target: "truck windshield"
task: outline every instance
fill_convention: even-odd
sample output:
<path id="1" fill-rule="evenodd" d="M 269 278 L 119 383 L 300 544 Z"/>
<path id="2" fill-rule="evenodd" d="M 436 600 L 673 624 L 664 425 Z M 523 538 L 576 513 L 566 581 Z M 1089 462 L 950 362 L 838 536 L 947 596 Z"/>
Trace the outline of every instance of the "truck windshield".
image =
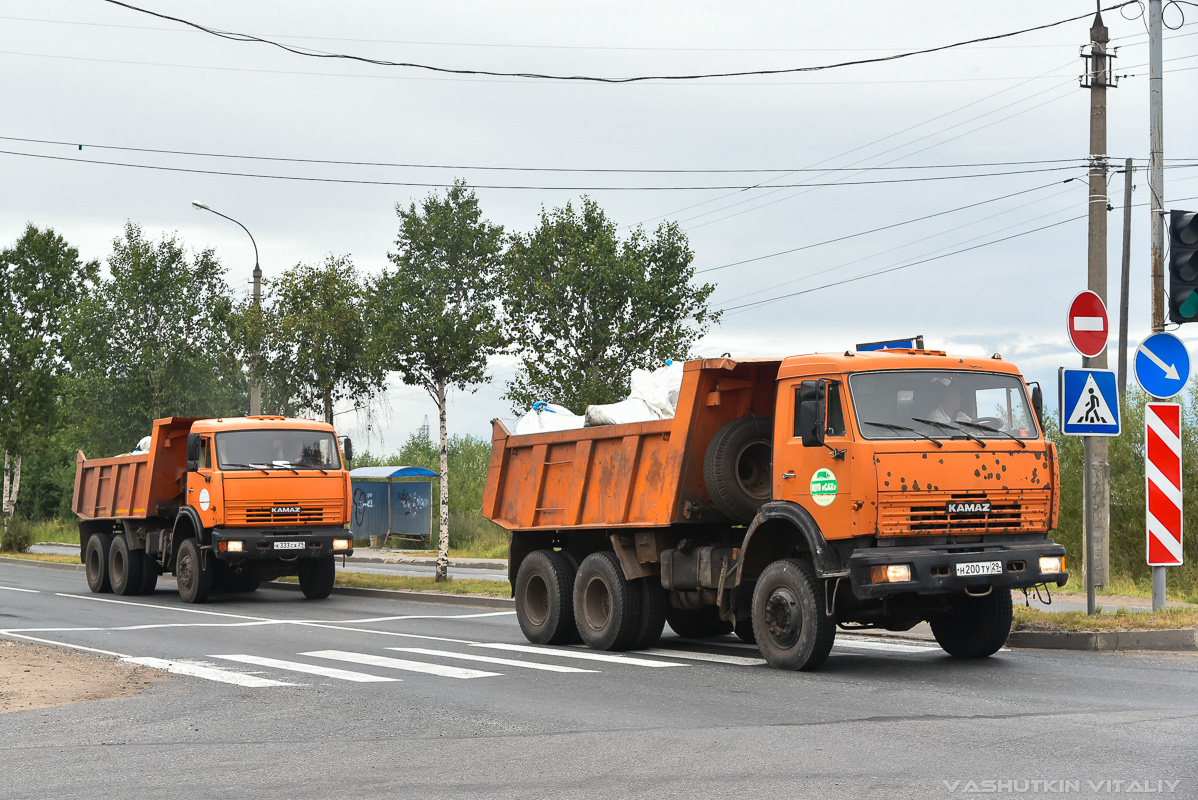
<path id="1" fill-rule="evenodd" d="M 1039 434 L 1022 382 L 1013 375 L 968 371 L 910 370 L 860 373 L 849 376 L 850 392 L 861 435 L 867 439 L 912 439 L 934 437 L 942 439 L 993 438 L 1035 439 Z"/>
<path id="2" fill-rule="evenodd" d="M 223 432 L 216 434 L 215 440 L 218 466 L 222 470 L 257 469 L 340 469 L 340 459 L 334 436 L 330 433 L 320 431 L 261 429 Z"/>

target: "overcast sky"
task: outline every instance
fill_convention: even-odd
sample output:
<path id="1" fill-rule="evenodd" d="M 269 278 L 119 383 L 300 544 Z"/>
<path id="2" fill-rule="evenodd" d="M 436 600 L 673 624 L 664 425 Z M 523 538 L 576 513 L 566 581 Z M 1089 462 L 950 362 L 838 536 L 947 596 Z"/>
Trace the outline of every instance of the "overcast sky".
<path id="1" fill-rule="evenodd" d="M 616 85 L 462 76 L 299 56 L 262 44 L 232 42 L 98 0 L 7 0 L 0 8 L 0 136 L 70 142 L 70 146 L 0 140 L 0 151 L 206 170 L 405 183 L 562 187 L 535 189 L 478 188 L 484 214 L 510 231 L 530 231 L 540 212 L 589 193 L 623 227 L 677 219 L 690 237 L 701 279 L 717 283 L 714 305 L 730 310 L 698 346 L 701 355 L 765 356 L 850 348 L 858 342 L 922 333 L 929 347 L 971 354 L 1001 353 L 1045 385 L 1047 403 L 1055 407 L 1055 368 L 1081 365 L 1066 339 L 1065 308 L 1086 280 L 1086 221 L 1029 231 L 1086 214 L 1089 92 L 1078 87 L 1089 18 L 1018 37 L 888 62 L 796 74 Z M 788 68 L 868 58 L 1009 32 L 1087 13 L 1092 2 L 915 3 L 493 2 L 138 0 L 134 4 L 220 28 L 321 50 L 464 69 L 626 77 Z M 0 243 L 14 242 L 27 222 L 58 229 L 87 258 L 105 259 L 127 219 L 155 237 L 173 231 L 192 248 L 214 247 L 238 292 L 247 292 L 254 252 L 240 228 L 189 206 L 195 198 L 241 221 L 255 234 L 265 275 L 344 253 L 366 274 L 381 270 L 397 233 L 395 204 L 421 200 L 433 188 L 294 181 L 151 170 L 0 154 Z M 1145 164 L 1149 148 L 1146 20 L 1106 14 L 1122 80 L 1109 94 L 1109 155 Z M 1198 161 L 1198 8 L 1165 39 L 1165 156 Z M 392 450 L 428 416 L 435 428 L 436 406 L 417 389 L 394 382 L 370 427 L 360 414 L 338 416 L 338 427 L 375 450 Z M 491 417 L 513 417 L 500 395 L 515 365 L 495 362 L 493 384 L 451 400 L 450 431 L 488 436 Z M 1137 207 L 1132 227 L 1131 347 L 1149 332 L 1148 209 Z M 453 166 L 449 169 L 302 164 L 105 150 L 96 145 L 242 155 Z M 1166 207 L 1197 207 L 1198 168 L 1166 171 Z M 1110 213 L 1110 305 L 1116 320 L 1123 213 Z M 717 267 L 972 205 L 954 213 L 734 267 Z M 673 174 L 497 171 L 478 167 L 656 170 L 770 170 Z M 837 286 L 818 287 L 1024 233 L 1003 242 Z M 875 168 L 1025 162 L 1053 163 L 946 169 Z M 754 186 L 751 190 L 648 190 L 643 187 Z M 992 172 L 1019 174 L 916 182 L 909 179 Z M 1147 177 L 1137 171 L 1134 203 L 1146 203 Z M 1122 205 L 1123 175 L 1111 176 L 1112 203 Z M 777 185 L 836 182 L 848 185 L 778 189 Z M 758 306 L 736 307 L 794 292 L 806 292 Z M 1184 21 L 1174 5 L 1165 20 L 1176 27 Z M 1198 330 L 1179 332 L 1194 349 Z"/>

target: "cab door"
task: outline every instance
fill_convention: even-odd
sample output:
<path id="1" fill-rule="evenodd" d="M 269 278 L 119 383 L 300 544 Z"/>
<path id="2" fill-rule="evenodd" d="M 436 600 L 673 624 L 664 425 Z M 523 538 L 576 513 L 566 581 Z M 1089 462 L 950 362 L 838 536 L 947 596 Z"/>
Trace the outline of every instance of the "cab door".
<path id="1" fill-rule="evenodd" d="M 775 418 L 774 496 L 801 505 L 814 517 L 825 537 L 831 539 L 854 535 L 852 520 L 854 505 L 851 493 L 851 442 L 846 429 L 844 409 L 845 389 L 841 380 L 834 377 L 817 377 L 785 381 L 780 388 L 778 413 Z M 805 381 L 810 388 L 815 380 L 821 382 L 825 400 L 825 411 L 823 422 L 825 446 L 805 446 L 802 439 L 799 416 Z"/>
<path id="2" fill-rule="evenodd" d="M 201 521 L 205 528 L 210 528 L 223 522 L 221 510 L 223 506 L 220 475 L 215 468 L 212 449 L 212 437 L 208 435 L 200 436 L 200 447 L 196 470 L 188 473 L 187 480 L 187 501 L 199 514 Z"/>

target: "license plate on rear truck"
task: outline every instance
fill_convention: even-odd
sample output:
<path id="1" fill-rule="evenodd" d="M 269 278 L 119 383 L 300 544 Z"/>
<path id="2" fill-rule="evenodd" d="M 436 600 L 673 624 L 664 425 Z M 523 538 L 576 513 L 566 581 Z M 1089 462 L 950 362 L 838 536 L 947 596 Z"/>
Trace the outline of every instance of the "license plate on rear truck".
<path id="1" fill-rule="evenodd" d="M 988 561 L 986 562 L 976 562 L 960 563 L 956 564 L 956 575 L 959 577 L 985 575 L 997 575 L 1003 573 L 1002 561 Z"/>
<path id="2" fill-rule="evenodd" d="M 275 541 L 273 544 L 273 550 L 296 550 L 305 548 L 305 543 L 300 541 Z"/>

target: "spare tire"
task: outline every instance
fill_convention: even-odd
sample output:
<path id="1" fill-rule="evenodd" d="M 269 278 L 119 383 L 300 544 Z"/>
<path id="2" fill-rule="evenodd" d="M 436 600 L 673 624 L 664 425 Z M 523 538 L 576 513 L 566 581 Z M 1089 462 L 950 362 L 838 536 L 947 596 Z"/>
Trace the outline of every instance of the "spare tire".
<path id="1" fill-rule="evenodd" d="M 747 416 L 732 420 L 719 429 L 708 446 L 704 460 L 704 476 L 706 487 L 715 506 L 732 522 L 746 524 L 751 522 L 760 506 L 772 498 L 772 442 L 773 420 L 763 416 Z"/>

